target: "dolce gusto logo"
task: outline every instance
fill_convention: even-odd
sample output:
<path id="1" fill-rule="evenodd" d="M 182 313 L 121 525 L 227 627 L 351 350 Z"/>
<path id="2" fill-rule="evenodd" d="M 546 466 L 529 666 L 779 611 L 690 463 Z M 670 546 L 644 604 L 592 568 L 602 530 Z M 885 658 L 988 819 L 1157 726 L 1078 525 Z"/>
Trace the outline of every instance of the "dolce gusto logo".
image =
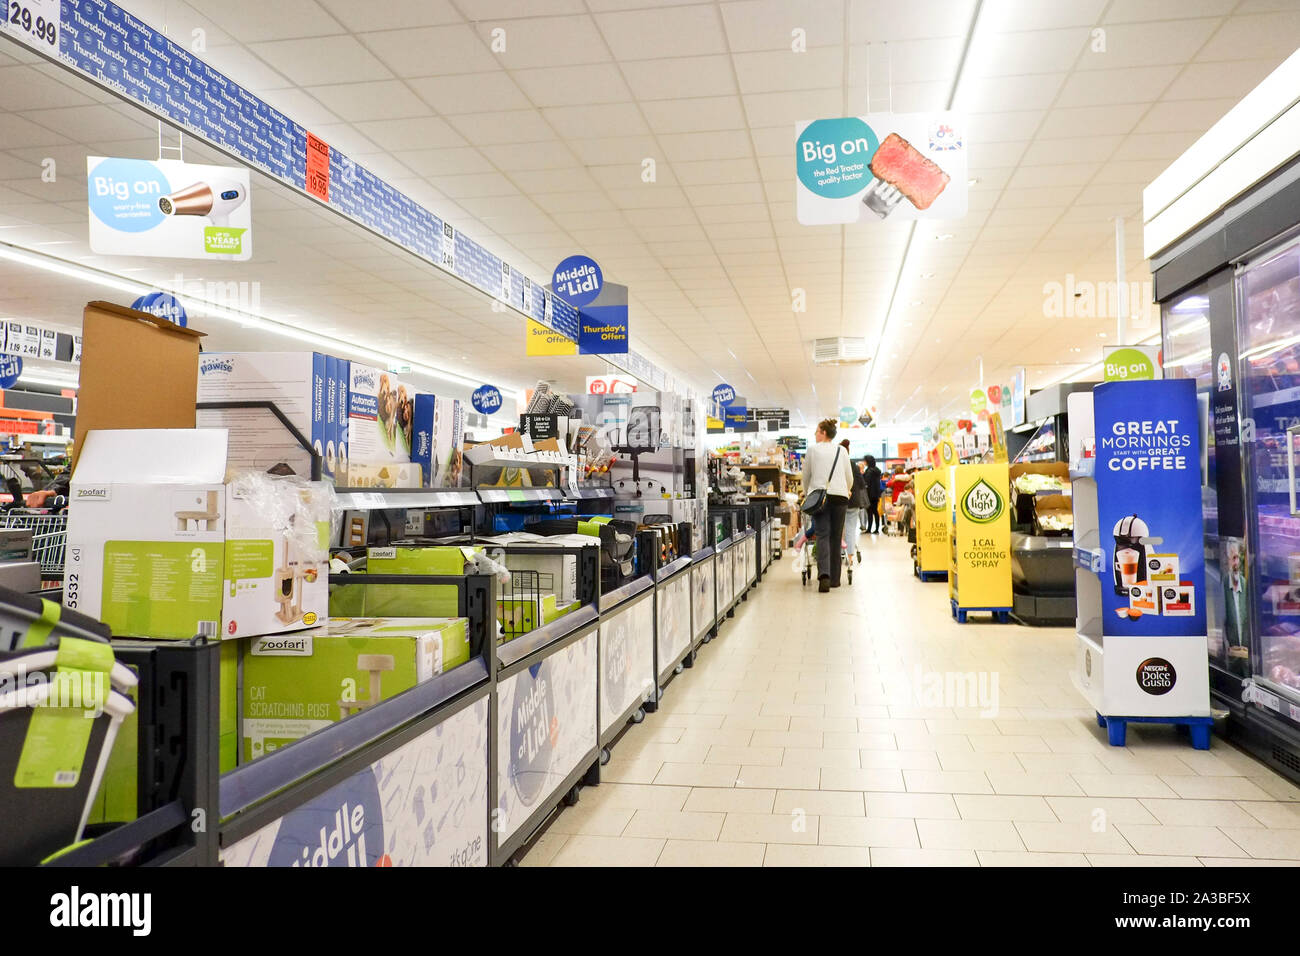
<path id="1" fill-rule="evenodd" d="M 1159 657 L 1145 660 L 1139 664 L 1136 673 L 1136 679 L 1139 686 L 1143 691 L 1154 696 L 1158 696 L 1166 694 L 1172 690 L 1176 682 L 1176 673 L 1173 665 L 1168 661 Z"/>
<path id="2" fill-rule="evenodd" d="M 981 477 L 971 488 L 962 499 L 962 512 L 970 521 L 977 523 L 990 523 L 999 517 L 1003 510 L 1003 500 L 1001 495 Z"/>

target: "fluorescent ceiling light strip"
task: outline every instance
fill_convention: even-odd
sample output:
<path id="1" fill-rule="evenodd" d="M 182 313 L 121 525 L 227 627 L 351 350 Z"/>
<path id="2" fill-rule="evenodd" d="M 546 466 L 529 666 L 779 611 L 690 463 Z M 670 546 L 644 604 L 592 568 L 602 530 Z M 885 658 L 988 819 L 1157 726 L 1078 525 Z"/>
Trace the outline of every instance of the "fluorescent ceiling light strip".
<path id="1" fill-rule="evenodd" d="M 232 310 L 178 290 L 174 290 L 186 303 L 195 305 L 204 315 L 232 322 L 244 327 L 272 333 L 314 345 L 337 349 L 385 365 L 409 365 L 413 373 L 434 377 L 476 389 L 482 382 L 460 374 L 417 363 L 402 357 L 368 348 L 345 339 L 319 334 L 257 314 Z M 0 243 L 0 257 L 20 264 L 137 296 L 157 291 L 167 285 L 149 285 L 102 270 L 78 265 L 50 256 L 5 243 Z M 500 387 L 503 394 L 516 397 L 521 393 L 517 388 Z"/>

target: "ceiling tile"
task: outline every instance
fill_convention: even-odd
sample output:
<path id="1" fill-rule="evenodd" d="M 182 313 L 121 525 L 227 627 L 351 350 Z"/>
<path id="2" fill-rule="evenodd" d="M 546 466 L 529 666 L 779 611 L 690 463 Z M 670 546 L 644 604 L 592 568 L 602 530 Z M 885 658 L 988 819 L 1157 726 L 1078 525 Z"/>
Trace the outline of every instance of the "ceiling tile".
<path id="1" fill-rule="evenodd" d="M 393 80 L 310 87 L 306 90 L 341 119 L 349 121 L 391 119 L 399 119 L 430 115 L 429 106 L 417 96 L 401 81 Z"/>
<path id="2" fill-rule="evenodd" d="M 254 43 L 249 47 L 261 58 L 275 67 L 297 85 L 304 86 L 386 79 L 392 76 L 390 70 L 352 36 L 330 36 Z"/>
<path id="3" fill-rule="evenodd" d="M 505 47 L 497 56 L 501 65 L 508 69 L 538 68 L 566 64 L 571 65 L 604 62 L 612 58 L 591 16 L 571 16 L 541 17 L 526 19 L 480 19 L 473 25 L 486 49 L 493 41 L 493 31 L 504 31 L 496 35 Z"/>
<path id="4" fill-rule="evenodd" d="M 585 65 L 552 67 L 513 71 L 513 78 L 535 107 L 559 107 L 574 104 L 599 104 L 631 101 L 632 96 L 617 66 L 611 62 Z"/>
<path id="5" fill-rule="evenodd" d="M 449 0 L 386 0 L 381 4 L 368 3 L 359 4 L 352 0 L 318 0 L 347 30 L 358 33 L 368 31 L 412 28 L 461 22 L 461 17 Z"/>
<path id="6" fill-rule="evenodd" d="M 501 63 L 469 25 L 452 24 L 444 26 L 370 32 L 359 35 L 359 39 L 396 74 L 408 78 L 491 71 L 501 68 Z"/>
<path id="7" fill-rule="evenodd" d="M 727 96 L 668 101 L 654 101 L 641 104 L 645 116 L 655 133 L 660 134 L 723 130 L 740 130 L 746 127 L 745 117 L 739 98 Z"/>
<path id="8" fill-rule="evenodd" d="M 616 59 L 623 61 L 727 53 L 728 49 L 721 18 L 714 3 L 663 7 L 649 9 L 597 14 L 595 18 L 600 30 Z"/>

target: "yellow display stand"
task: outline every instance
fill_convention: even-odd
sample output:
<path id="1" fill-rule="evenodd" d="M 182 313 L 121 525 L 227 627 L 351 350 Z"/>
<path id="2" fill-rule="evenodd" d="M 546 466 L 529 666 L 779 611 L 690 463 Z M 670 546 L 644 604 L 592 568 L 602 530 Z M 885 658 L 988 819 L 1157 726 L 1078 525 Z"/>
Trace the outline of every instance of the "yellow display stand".
<path id="1" fill-rule="evenodd" d="M 926 469 L 914 474 L 917 558 L 914 562 L 914 573 L 923 581 L 946 580 L 950 562 L 949 533 L 950 511 L 944 472 L 938 469 Z"/>
<path id="2" fill-rule="evenodd" d="M 949 582 L 952 613 L 959 623 L 965 623 L 969 611 L 990 612 L 999 621 L 1007 621 L 1013 605 L 1010 547 L 1009 468 L 1004 463 L 957 465 L 949 469 L 947 487 L 949 510 L 950 548 Z"/>

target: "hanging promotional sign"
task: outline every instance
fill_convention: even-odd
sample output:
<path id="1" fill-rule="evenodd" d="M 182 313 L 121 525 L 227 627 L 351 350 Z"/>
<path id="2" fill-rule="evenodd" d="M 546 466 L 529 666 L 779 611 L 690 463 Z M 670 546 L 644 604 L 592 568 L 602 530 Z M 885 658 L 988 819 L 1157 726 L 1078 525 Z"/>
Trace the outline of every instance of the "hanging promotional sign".
<path id="1" fill-rule="evenodd" d="M 1148 346 L 1108 346 L 1103 351 L 1103 382 L 1157 380 L 1162 379 L 1161 349 L 1157 344 Z"/>
<path id="2" fill-rule="evenodd" d="M 746 430 L 748 423 L 748 411 L 746 406 L 742 405 L 730 405 L 725 410 L 725 423 L 726 427 L 734 430 Z"/>
<path id="3" fill-rule="evenodd" d="M 589 376 L 586 381 L 587 387 L 587 394 L 595 395 L 628 394 L 638 391 L 636 382 L 613 375 L 605 376 Z"/>
<path id="4" fill-rule="evenodd" d="M 725 383 L 719 383 L 714 389 L 712 393 L 712 397 L 715 404 L 723 408 L 727 407 L 735 401 L 736 397 L 736 393 L 733 387 Z"/>
<path id="5" fill-rule="evenodd" d="M 858 413 L 856 408 L 849 406 L 845 406 L 839 409 L 838 415 L 840 423 L 844 425 L 853 425 L 857 419 Z"/>
<path id="6" fill-rule="evenodd" d="M 252 257 L 252 225 L 249 169 L 189 164 L 172 160 L 137 160 L 91 156 L 86 158 L 91 250 L 97 254 L 246 261 Z"/>
<path id="7" fill-rule="evenodd" d="M 950 510 L 948 504 L 945 472 L 937 469 L 926 469 L 917 472 L 914 477 L 915 487 L 916 540 L 918 549 L 917 570 L 929 574 L 947 572 L 950 566 L 949 537 Z"/>
<path id="8" fill-rule="evenodd" d="M 163 318 L 182 328 L 187 326 L 187 315 L 185 309 L 177 298 L 169 293 L 159 292 L 153 292 L 140 297 L 132 303 L 132 308 L 141 311 Z"/>
<path id="9" fill-rule="evenodd" d="M 874 420 L 874 409 L 864 408 L 859 415 L 858 420 L 859 424 L 863 427 L 870 427 Z"/>
<path id="10" fill-rule="evenodd" d="M 497 387 L 490 385 L 482 385 L 472 393 L 471 402 L 477 412 L 484 415 L 493 415 L 501 409 L 503 401 L 502 394 Z"/>
<path id="11" fill-rule="evenodd" d="M 626 286 L 604 281 L 598 295 L 587 304 L 580 307 L 578 316 L 579 332 L 579 354 L 626 354 L 630 351 L 629 330 L 628 292 Z"/>
<path id="12" fill-rule="evenodd" d="M 885 113 L 797 122 L 795 146 L 797 213 L 800 224 L 820 225 L 925 219 L 958 219 L 966 214 L 968 182 L 964 117 L 953 112 L 901 114 Z"/>
<path id="13" fill-rule="evenodd" d="M 595 302 L 604 287 L 603 273 L 596 261 L 584 255 L 573 255 L 563 260 L 554 270 L 551 287 L 554 293 L 576 308 L 581 308 Z"/>
<path id="14" fill-rule="evenodd" d="M 970 405 L 972 414 L 979 415 L 987 411 L 988 403 L 989 399 L 983 389 L 976 388 L 971 391 Z"/>
<path id="15" fill-rule="evenodd" d="M 0 389 L 11 389 L 17 384 L 23 370 L 23 360 L 20 356 L 12 355 L 0 355 Z"/>
<path id="16" fill-rule="evenodd" d="M 945 439 L 940 442 L 939 448 L 941 465 L 946 467 L 958 464 L 960 459 L 953 441 Z"/>
<path id="17" fill-rule="evenodd" d="M 1022 367 L 1017 367 L 1013 373 L 1010 420 L 1013 426 L 1023 424 L 1026 419 L 1026 370 Z"/>
<path id="18" fill-rule="evenodd" d="M 1103 581 L 1103 635 L 1155 635 L 1206 635 L 1205 580 L 1200 468 L 1200 430 L 1195 381 L 1107 383 L 1094 389 L 1098 511 L 1107 581 Z"/>
<path id="19" fill-rule="evenodd" d="M 922 434 L 923 442 L 927 444 L 931 443 L 934 438 L 934 430 L 929 426 L 923 427 Z"/>
<path id="20" fill-rule="evenodd" d="M 995 410 L 1001 406 L 1002 402 L 1002 387 L 998 385 L 988 386 L 986 390 L 987 403 L 989 407 Z"/>
<path id="21" fill-rule="evenodd" d="M 572 356 L 578 353 L 577 343 L 544 325 L 531 319 L 527 319 L 525 325 L 526 356 Z"/>

